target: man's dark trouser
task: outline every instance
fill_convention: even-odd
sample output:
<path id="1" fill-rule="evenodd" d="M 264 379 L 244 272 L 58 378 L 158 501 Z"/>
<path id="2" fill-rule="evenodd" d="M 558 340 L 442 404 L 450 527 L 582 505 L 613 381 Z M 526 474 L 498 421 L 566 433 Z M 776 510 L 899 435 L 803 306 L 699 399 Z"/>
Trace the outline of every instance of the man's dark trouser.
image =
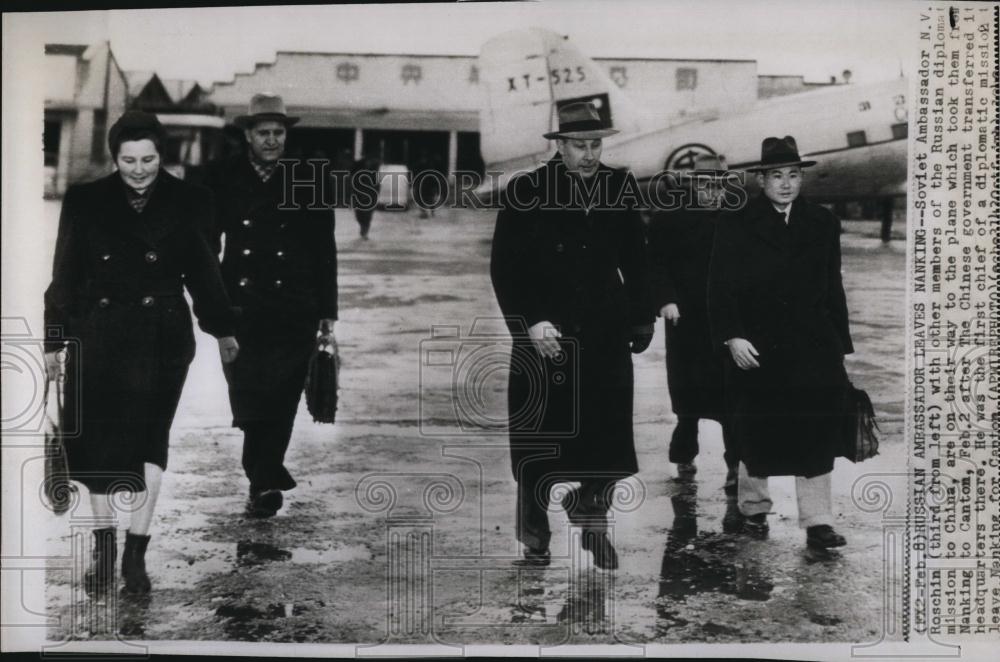
<path id="1" fill-rule="evenodd" d="M 283 464 L 285 455 L 290 442 L 294 419 L 286 420 L 266 420 L 250 422 L 243 425 L 244 437 L 242 460 L 243 467 L 250 482 L 251 493 L 258 493 L 265 490 L 289 490 L 295 488 L 297 484 Z"/>
<path id="2" fill-rule="evenodd" d="M 699 419 L 686 416 L 679 416 L 677 426 L 673 432 L 669 446 L 668 458 L 670 462 L 681 464 L 692 462 L 699 453 L 698 434 L 698 423 Z M 727 426 L 721 421 L 724 450 L 724 458 L 727 468 L 727 474 L 724 486 L 724 490 L 727 496 L 735 497 L 737 493 L 737 482 L 739 461 L 736 455 L 734 445 L 727 431 Z"/>
<path id="3" fill-rule="evenodd" d="M 355 209 L 354 212 L 357 223 L 358 223 L 361 237 L 367 238 L 373 217 L 373 211 L 367 210 Z"/>
<path id="4" fill-rule="evenodd" d="M 523 544 L 535 550 L 548 550 L 551 538 L 551 532 L 547 511 L 550 500 L 551 481 L 526 474 L 518 481 L 517 496 L 517 538 Z M 572 524 L 580 526 L 586 531 L 602 533 L 607 531 L 607 514 L 610 508 L 610 498 L 615 480 L 593 478 L 581 481 L 581 486 L 567 495 L 567 514 Z"/>

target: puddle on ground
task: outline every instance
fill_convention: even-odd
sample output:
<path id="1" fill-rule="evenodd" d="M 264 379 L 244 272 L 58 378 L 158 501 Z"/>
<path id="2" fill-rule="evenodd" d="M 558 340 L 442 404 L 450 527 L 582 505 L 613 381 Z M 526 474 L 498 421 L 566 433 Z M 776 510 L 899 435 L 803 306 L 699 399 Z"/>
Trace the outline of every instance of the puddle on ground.
<path id="1" fill-rule="evenodd" d="M 305 548 L 297 548 L 292 550 L 292 561 L 296 563 L 325 563 L 365 559 L 369 559 L 371 554 L 367 547 L 360 545 L 318 550 Z"/>
<path id="2" fill-rule="evenodd" d="M 319 549 L 303 548 L 281 549 L 269 543 L 248 541 L 239 541 L 237 545 L 236 556 L 237 565 L 243 567 L 255 566 L 273 562 L 290 561 L 294 563 L 321 564 L 364 559 L 369 559 L 371 555 L 367 547 L 361 545 L 337 547 L 330 549 Z"/>
<path id="3" fill-rule="evenodd" d="M 768 601 L 774 588 L 773 582 L 763 575 L 760 568 L 745 561 L 734 560 L 735 542 L 729 537 L 713 533 L 703 533 L 693 537 L 683 537 L 684 547 L 672 541 L 666 547 L 662 562 L 658 596 L 682 600 L 691 595 L 709 592 L 720 592 L 748 600 Z"/>
<path id="4" fill-rule="evenodd" d="M 288 627 L 286 620 L 309 612 L 309 606 L 293 603 L 271 603 L 261 607 L 248 604 L 228 603 L 218 607 L 215 611 L 215 617 L 222 619 L 223 628 L 228 638 L 239 640 L 248 640 L 257 641 L 270 638 Z"/>
<path id="5" fill-rule="evenodd" d="M 834 616 L 819 614 L 810 614 L 809 619 L 812 623 L 823 626 L 835 626 L 842 623 L 842 619 Z"/>
<path id="6" fill-rule="evenodd" d="M 268 543 L 248 541 L 240 541 L 237 543 L 236 558 L 237 565 L 243 567 L 254 566 L 277 561 L 286 561 L 291 559 L 293 555 L 291 551 L 282 549 Z"/>

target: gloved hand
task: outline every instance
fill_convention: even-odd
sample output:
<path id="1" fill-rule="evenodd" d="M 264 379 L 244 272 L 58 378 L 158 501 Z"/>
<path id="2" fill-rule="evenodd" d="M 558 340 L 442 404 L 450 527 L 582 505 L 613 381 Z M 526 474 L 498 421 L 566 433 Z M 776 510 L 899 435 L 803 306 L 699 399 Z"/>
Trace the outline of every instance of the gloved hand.
<path id="1" fill-rule="evenodd" d="M 632 333 L 630 347 L 632 354 L 638 354 L 647 349 L 651 342 L 654 334 L 654 329 L 652 325 L 646 325 L 642 326 L 637 326 L 632 328 Z"/>

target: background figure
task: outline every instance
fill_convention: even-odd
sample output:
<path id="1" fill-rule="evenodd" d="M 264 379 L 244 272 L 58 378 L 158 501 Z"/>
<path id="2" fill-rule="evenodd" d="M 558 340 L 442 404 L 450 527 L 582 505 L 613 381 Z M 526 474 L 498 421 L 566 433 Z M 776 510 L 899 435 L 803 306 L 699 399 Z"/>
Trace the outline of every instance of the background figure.
<path id="1" fill-rule="evenodd" d="M 578 481 L 582 484 L 562 502 L 571 521 L 583 527 L 583 547 L 592 551 L 598 568 L 617 568 L 617 555 L 607 535 L 607 514 L 614 482 L 637 472 L 633 433 L 633 371 L 631 354 L 643 351 L 651 341 L 653 316 L 650 310 L 642 222 L 636 209 L 619 195 L 629 186 L 638 191 L 629 173 L 600 164 L 602 138 L 617 132 L 605 127 L 592 103 L 575 103 L 559 109 L 560 130 L 544 136 L 557 139 L 559 152 L 538 170 L 513 179 L 497 219 L 490 261 L 493 288 L 513 338 L 508 398 L 511 466 L 517 483 L 517 537 L 525 545 L 524 562 L 545 565 L 549 562 L 550 529 L 547 512 L 550 488 L 555 482 Z M 592 186 L 596 195 L 591 199 L 583 190 Z"/>
<path id="2" fill-rule="evenodd" d="M 358 224 L 361 239 L 367 240 L 374 212 L 378 199 L 380 162 L 374 155 L 369 154 L 353 163 L 350 182 L 351 196 L 351 206 Z"/>
<path id="3" fill-rule="evenodd" d="M 202 230 L 211 225 L 212 197 L 208 190 L 181 181 L 160 168 L 164 133 L 155 115 L 129 110 L 110 128 L 108 142 L 118 171 L 96 181 L 71 187 L 63 200 L 51 283 L 45 294 L 45 318 L 48 334 L 70 339 L 65 386 L 67 419 L 80 421 L 80 436 L 65 440 L 71 478 L 88 487 L 94 517 L 102 526 L 94 530 L 93 564 L 85 576 L 85 588 L 90 594 L 106 592 L 114 586 L 117 547 L 109 495 L 119 491 L 137 492 L 121 565 L 127 593 L 143 594 L 151 588 L 145 565 L 150 526 L 168 456 L 169 432 L 195 347 L 190 312 L 182 290 L 188 287 L 201 328 L 218 338 L 224 363 L 236 356 L 233 312 L 223 286 L 218 263 Z M 55 356 L 62 342 L 48 342 L 46 364 L 50 378 L 57 377 L 62 365 Z"/>
<path id="4" fill-rule="evenodd" d="M 650 261 L 651 290 L 655 310 L 664 318 L 668 388 L 677 423 L 669 443 L 669 460 L 677 464 L 679 476 L 692 476 L 696 471 L 694 460 L 699 451 L 698 436 L 698 419 L 712 419 L 722 424 L 727 474 L 724 489 L 730 506 L 735 504 L 738 461 L 723 420 L 723 359 L 710 340 L 707 301 L 709 263 L 717 223 L 724 212 L 720 210 L 726 166 L 723 156 L 699 155 L 695 161 L 694 170 L 680 174 L 686 188 L 682 209 L 655 212 L 650 221 L 648 246 Z M 725 531 L 736 532 L 742 525 L 737 508 L 729 507 L 723 523 Z"/>
<path id="5" fill-rule="evenodd" d="M 414 181 L 419 185 L 419 191 L 415 190 L 414 195 L 420 209 L 419 218 L 423 219 L 428 218 L 428 214 L 433 217 L 443 194 L 440 177 L 434 176 L 418 176 L 424 172 L 437 172 L 443 174 L 439 160 L 429 155 L 426 151 L 422 151 L 421 155 L 414 168 Z"/>
<path id="6" fill-rule="evenodd" d="M 209 182 L 217 198 L 216 247 L 223 232 L 226 238 L 222 271 L 225 285 L 239 311 L 236 334 L 242 349 L 239 359 L 225 369 L 234 424 L 244 430 L 243 466 L 250 484 L 247 512 L 256 517 L 272 517 L 283 504 L 282 492 L 297 486 L 284 464 L 310 355 L 317 343 L 317 333 L 332 336 L 337 313 L 337 264 L 333 210 L 301 204 L 298 209 L 278 209 L 283 199 L 283 173 L 278 162 L 284 152 L 287 128 L 298 120 L 287 115 L 281 97 L 259 93 L 252 98 L 248 114 L 236 118 L 235 123 L 243 128 L 248 152 L 212 166 Z"/>
<path id="7" fill-rule="evenodd" d="M 739 213 L 723 218 L 716 232 L 709 278 L 709 312 L 714 343 L 728 347 L 731 359 L 726 362 L 727 422 L 739 450 L 738 502 L 749 533 L 762 537 L 767 535 L 766 515 L 771 509 L 767 476 L 795 475 L 800 526 L 806 529 L 808 546 L 823 548 L 841 546 L 846 540 L 833 530 L 830 475 L 840 444 L 848 382 L 843 363 L 844 355 L 853 351 L 841 273 L 839 221 L 830 211 L 799 198 L 803 169 L 816 163 L 800 160 L 794 137 L 764 139 L 761 162 L 754 167 L 762 193 Z"/>

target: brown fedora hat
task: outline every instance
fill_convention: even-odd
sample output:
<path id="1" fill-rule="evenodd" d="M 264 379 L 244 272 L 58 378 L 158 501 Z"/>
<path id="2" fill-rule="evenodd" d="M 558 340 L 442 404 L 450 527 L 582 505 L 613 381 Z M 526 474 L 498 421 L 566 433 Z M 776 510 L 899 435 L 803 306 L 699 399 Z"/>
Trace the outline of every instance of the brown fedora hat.
<path id="1" fill-rule="evenodd" d="M 266 93 L 254 94 L 250 101 L 247 114 L 238 116 L 233 120 L 234 124 L 242 128 L 250 128 L 255 122 L 266 121 L 278 121 L 283 123 L 287 126 L 291 126 L 297 123 L 300 118 L 287 115 L 283 99 L 278 95 Z"/>
<path id="2" fill-rule="evenodd" d="M 785 136 L 784 138 L 770 137 L 765 138 L 762 143 L 760 163 L 744 169 L 748 171 L 761 171 L 792 166 L 807 167 L 817 164 L 815 160 L 802 160 L 799 155 L 795 139 L 791 136 Z"/>
<path id="3" fill-rule="evenodd" d="M 698 154 L 694 160 L 693 168 L 677 173 L 681 179 L 710 178 L 721 179 L 733 173 L 728 169 L 724 155 L 709 154 Z"/>
<path id="4" fill-rule="evenodd" d="M 619 133 L 618 130 L 605 126 L 596 108 L 592 102 L 574 102 L 563 106 L 558 109 L 559 130 L 542 134 L 545 139 L 554 139 L 558 138 L 586 140 L 602 138 Z"/>

